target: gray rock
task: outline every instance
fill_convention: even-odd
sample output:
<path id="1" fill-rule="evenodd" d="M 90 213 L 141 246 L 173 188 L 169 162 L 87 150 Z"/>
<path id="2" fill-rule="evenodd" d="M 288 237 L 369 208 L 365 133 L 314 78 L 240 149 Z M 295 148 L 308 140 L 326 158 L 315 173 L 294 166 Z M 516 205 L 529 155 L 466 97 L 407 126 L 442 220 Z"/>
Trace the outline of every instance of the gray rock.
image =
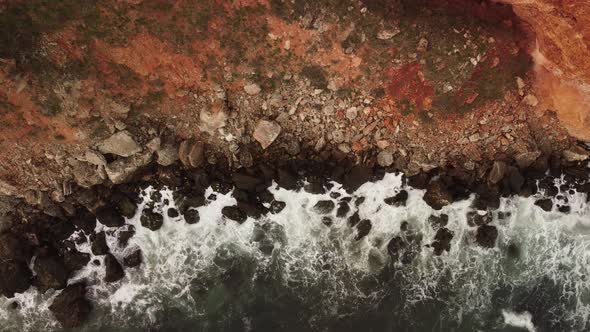
<path id="1" fill-rule="evenodd" d="M 263 149 L 267 148 L 271 145 L 281 132 L 281 126 L 273 121 L 259 120 L 255 128 L 253 135 L 254 139 L 259 142 Z"/>
<path id="2" fill-rule="evenodd" d="M 114 184 L 118 184 L 123 183 L 130 179 L 133 174 L 142 167 L 147 165 L 151 161 L 152 157 L 152 152 L 147 152 L 142 154 L 138 154 L 128 158 L 119 159 L 107 165 L 105 169 L 108 177 Z"/>
<path id="3" fill-rule="evenodd" d="M 165 144 L 156 152 L 157 154 L 157 162 L 159 165 L 166 166 L 172 165 L 174 163 L 179 159 L 178 150 L 176 147 L 171 144 Z"/>
<path id="4" fill-rule="evenodd" d="M 83 187 L 88 188 L 103 182 L 105 178 L 104 178 L 99 170 L 99 166 L 92 165 L 86 162 L 74 160 L 73 159 L 70 163 L 72 167 L 72 173 L 77 184 Z"/>
<path id="5" fill-rule="evenodd" d="M 514 158 L 519 168 L 523 169 L 528 167 L 541 155 L 541 151 L 535 151 L 533 152 L 528 152 L 517 154 L 519 155 L 514 156 Z"/>
<path id="6" fill-rule="evenodd" d="M 110 137 L 102 141 L 98 146 L 99 151 L 104 154 L 108 153 L 113 154 L 124 157 L 128 157 L 133 155 L 141 151 L 141 148 L 134 140 L 129 132 L 125 131 L 121 131 L 114 134 Z"/>
<path id="7" fill-rule="evenodd" d="M 100 153 L 96 151 L 92 150 L 87 150 L 84 157 L 85 161 L 93 165 L 100 166 L 105 166 L 107 163 L 106 158 Z"/>
<path id="8" fill-rule="evenodd" d="M 394 160 L 393 155 L 390 151 L 382 150 L 377 156 L 377 161 L 379 165 L 383 167 L 387 167 L 393 164 Z"/>
<path id="9" fill-rule="evenodd" d="M 495 161 L 488 177 L 488 179 L 490 183 L 495 184 L 501 181 L 504 177 L 506 172 L 507 166 L 504 162 L 500 161 Z"/>

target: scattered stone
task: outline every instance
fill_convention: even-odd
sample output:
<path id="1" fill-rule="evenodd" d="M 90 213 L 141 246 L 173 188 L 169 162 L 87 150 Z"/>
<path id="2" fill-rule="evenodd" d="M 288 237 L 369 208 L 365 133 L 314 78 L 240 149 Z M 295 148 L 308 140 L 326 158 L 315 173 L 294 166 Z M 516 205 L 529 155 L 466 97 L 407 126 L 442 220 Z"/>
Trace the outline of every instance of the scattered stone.
<path id="1" fill-rule="evenodd" d="M 423 197 L 424 201 L 435 210 L 439 210 L 443 207 L 452 203 L 453 199 L 452 195 L 443 185 L 440 181 L 435 181 L 429 184 L 428 184 L 426 192 Z"/>
<path id="2" fill-rule="evenodd" d="M 200 215 L 197 209 L 188 209 L 184 214 L 184 218 L 186 223 L 189 224 L 195 224 L 199 222 L 200 220 Z"/>
<path id="3" fill-rule="evenodd" d="M 244 86 L 244 91 L 249 95 L 256 95 L 260 93 L 261 91 L 261 90 L 260 86 L 254 83 L 252 83 Z"/>
<path id="4" fill-rule="evenodd" d="M 246 212 L 242 211 L 239 207 L 235 206 L 227 206 L 222 208 L 222 215 L 227 218 L 231 220 L 235 221 L 241 224 L 246 221 L 248 216 L 247 216 Z"/>
<path id="5" fill-rule="evenodd" d="M 118 281 L 123 278 L 125 274 L 123 268 L 117 260 L 113 255 L 109 253 L 105 257 L 104 264 L 105 262 L 105 274 L 104 281 L 110 283 Z"/>
<path id="6" fill-rule="evenodd" d="M 408 192 L 405 190 L 401 190 L 399 193 L 392 197 L 391 197 L 384 199 L 384 202 L 389 205 L 398 207 L 399 206 L 405 206 L 408 198 Z"/>
<path id="7" fill-rule="evenodd" d="M 286 203 L 282 201 L 273 201 L 270 206 L 270 212 L 273 214 L 277 214 L 281 212 L 286 206 Z"/>
<path id="8" fill-rule="evenodd" d="M 394 29 L 388 29 L 382 30 L 377 33 L 377 39 L 384 40 L 388 40 L 400 33 L 399 27 Z"/>
<path id="9" fill-rule="evenodd" d="M 142 253 L 140 249 L 136 249 L 131 253 L 124 257 L 123 262 L 126 267 L 130 267 L 131 268 L 139 266 L 142 262 Z"/>
<path id="10" fill-rule="evenodd" d="M 106 240 L 106 236 L 104 232 L 100 232 L 90 236 L 91 244 L 91 252 L 95 255 L 97 256 L 102 255 L 106 255 L 110 250 L 107 244 Z"/>
<path id="11" fill-rule="evenodd" d="M 476 236 L 476 240 L 479 245 L 486 248 L 492 248 L 495 246 L 496 240 L 498 236 L 498 232 L 495 226 L 487 225 L 483 225 L 478 227 Z"/>
<path id="12" fill-rule="evenodd" d="M 313 206 L 312 210 L 317 213 L 320 214 L 328 214 L 332 212 L 335 207 L 334 201 L 330 200 L 320 200 Z"/>
<path id="13" fill-rule="evenodd" d="M 445 227 L 438 229 L 431 247 L 435 248 L 434 249 L 434 254 L 439 256 L 445 251 L 449 252 L 451 247 L 450 243 L 453 237 L 453 232 Z"/>
<path id="14" fill-rule="evenodd" d="M 69 275 L 62 259 L 56 256 L 48 256 L 44 257 L 36 257 L 33 269 L 36 275 L 35 278 L 35 283 L 41 292 L 44 292 L 50 288 L 58 290 L 66 287 Z"/>
<path id="15" fill-rule="evenodd" d="M 161 228 L 163 224 L 164 219 L 162 215 L 159 213 L 157 213 L 148 208 L 145 208 L 142 212 L 142 214 L 140 218 L 141 225 L 146 228 L 151 229 L 149 230 L 155 231 Z"/>
<path id="16" fill-rule="evenodd" d="M 370 230 L 372 229 L 372 225 L 370 220 L 364 219 L 359 222 L 356 226 L 357 230 L 357 233 L 354 240 L 358 241 L 365 237 L 365 236 L 369 234 Z"/>
<path id="17" fill-rule="evenodd" d="M 121 131 L 114 134 L 108 138 L 99 143 L 98 148 L 101 153 L 106 154 L 112 154 L 123 157 L 128 157 L 133 155 L 141 151 L 141 147 L 137 144 L 131 135 L 128 131 Z"/>
<path id="18" fill-rule="evenodd" d="M 73 328 L 81 326 L 88 318 L 92 309 L 90 302 L 85 298 L 86 292 L 86 286 L 82 283 L 76 283 L 65 288 L 53 301 L 49 308 L 52 313 L 64 328 Z"/>
<path id="19" fill-rule="evenodd" d="M 165 166 L 169 166 L 175 163 L 179 158 L 178 149 L 174 146 L 171 144 L 165 144 L 165 145 L 160 148 L 160 149 L 156 151 L 157 155 L 157 163 L 160 165 Z"/>
<path id="20" fill-rule="evenodd" d="M 382 167 L 387 167 L 392 165 L 394 161 L 393 155 L 392 152 L 386 150 L 382 150 L 377 156 L 377 163 Z"/>
<path id="21" fill-rule="evenodd" d="M 273 121 L 259 120 L 255 128 L 253 135 L 254 139 L 259 142 L 263 149 L 267 148 L 273 143 L 280 133 L 281 129 L 280 125 Z"/>

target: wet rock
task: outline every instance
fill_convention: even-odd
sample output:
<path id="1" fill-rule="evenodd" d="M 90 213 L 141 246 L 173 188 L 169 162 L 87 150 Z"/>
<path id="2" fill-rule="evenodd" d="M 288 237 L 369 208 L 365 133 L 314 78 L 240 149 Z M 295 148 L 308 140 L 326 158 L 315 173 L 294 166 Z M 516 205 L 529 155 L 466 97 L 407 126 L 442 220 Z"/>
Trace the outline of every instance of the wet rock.
<path id="1" fill-rule="evenodd" d="M 328 214 L 332 212 L 335 207 L 334 201 L 330 200 L 319 200 L 312 208 L 313 211 L 319 214 Z"/>
<path id="2" fill-rule="evenodd" d="M 149 229 L 153 231 L 155 231 L 161 228 L 163 224 L 164 219 L 162 215 L 159 213 L 155 212 L 148 208 L 147 208 L 142 211 L 142 216 L 141 214 L 140 221 L 142 226 Z"/>
<path id="3" fill-rule="evenodd" d="M 275 122 L 263 120 L 259 120 L 254 130 L 253 134 L 253 138 L 261 145 L 262 149 L 268 148 L 275 140 L 281 132 L 281 126 Z"/>
<path id="4" fill-rule="evenodd" d="M 534 204 L 538 206 L 545 211 L 549 212 L 552 210 L 553 204 L 552 200 L 550 199 L 540 199 L 536 201 L 535 202 Z"/>
<path id="5" fill-rule="evenodd" d="M 509 187 L 512 193 L 520 193 L 520 192 L 525 181 L 524 177 L 521 174 L 516 168 L 513 167 L 509 169 L 508 180 Z"/>
<path id="6" fill-rule="evenodd" d="M 126 247 L 128 243 L 128 242 L 135 234 L 135 227 L 132 225 L 127 225 L 127 229 L 123 230 L 120 230 L 117 235 L 119 247 Z"/>
<path id="7" fill-rule="evenodd" d="M 506 171 L 507 166 L 504 162 L 500 161 L 495 161 L 493 164 L 492 168 L 488 177 L 489 182 L 493 184 L 496 184 L 500 182 L 504 178 Z"/>
<path id="8" fill-rule="evenodd" d="M 124 217 L 129 219 L 134 217 L 137 208 L 137 204 L 130 199 L 130 198 L 125 195 L 121 193 L 114 193 L 111 197 L 111 201 L 114 206 L 116 206 L 116 210 Z"/>
<path id="9" fill-rule="evenodd" d="M 169 208 L 167 211 L 167 216 L 170 218 L 175 218 L 179 216 L 179 213 L 177 209 L 173 208 Z"/>
<path id="10" fill-rule="evenodd" d="M 63 261 L 59 256 L 48 256 L 44 257 L 36 257 L 33 269 L 36 275 L 35 278 L 35 283 L 41 292 L 44 292 L 49 289 L 62 289 L 66 287 L 69 274 Z"/>
<path id="11" fill-rule="evenodd" d="M 430 215 L 428 219 L 429 223 L 430 223 L 432 228 L 436 230 L 445 227 L 448 223 L 449 218 L 447 214 L 442 214 L 438 216 L 434 215 Z"/>
<path id="12" fill-rule="evenodd" d="M 258 185 L 262 184 L 263 183 L 263 179 L 249 175 L 241 173 L 234 173 L 232 176 L 232 180 L 236 188 L 237 188 L 248 191 L 255 191 Z"/>
<path id="13" fill-rule="evenodd" d="M 399 193 L 392 197 L 387 198 L 383 201 L 387 204 L 393 206 L 405 206 L 408 198 L 408 192 L 405 190 L 401 190 Z"/>
<path id="14" fill-rule="evenodd" d="M 86 286 L 82 283 L 78 283 L 66 287 L 53 301 L 49 308 L 52 313 L 64 328 L 73 328 L 81 326 L 88 318 L 92 309 L 90 302 L 85 298 L 86 292 Z"/>
<path id="15" fill-rule="evenodd" d="M 356 226 L 360 221 L 360 217 L 358 211 L 356 211 L 353 215 L 349 217 L 347 221 L 349 226 L 352 227 Z"/>
<path id="16" fill-rule="evenodd" d="M 493 217 L 491 213 L 487 213 L 481 214 L 477 211 L 469 211 L 466 216 L 468 225 L 472 227 L 484 225 L 489 223 L 493 221 Z"/>
<path id="17" fill-rule="evenodd" d="M 478 227 L 476 235 L 476 242 L 481 246 L 487 248 L 494 248 L 498 234 L 497 228 L 495 226 L 487 225 L 483 225 Z"/>
<path id="18" fill-rule="evenodd" d="M 242 211 L 238 206 L 227 206 L 222 208 L 222 215 L 227 218 L 231 220 L 235 221 L 241 224 L 246 221 L 248 216 L 246 212 Z"/>
<path id="19" fill-rule="evenodd" d="M 333 219 L 331 217 L 325 216 L 323 218 L 322 216 L 322 221 L 321 221 L 325 226 L 330 227 L 333 223 Z"/>
<path id="20" fill-rule="evenodd" d="M 83 268 L 89 263 L 90 259 L 90 255 L 86 253 L 82 253 L 75 249 L 73 249 L 64 253 L 64 264 L 66 268 L 70 274 Z"/>
<path id="21" fill-rule="evenodd" d="M 6 297 L 13 298 L 15 293 L 23 293 L 31 286 L 32 274 L 28 266 L 25 262 L 17 261 L 10 259 L 3 259 L 0 265 L 0 293 Z"/>
<path id="22" fill-rule="evenodd" d="M 453 232 L 445 227 L 438 229 L 431 247 L 435 248 L 434 249 L 434 254 L 439 256 L 445 251 L 449 252 L 451 247 L 450 243 L 453 237 Z"/>
<path id="23" fill-rule="evenodd" d="M 137 154 L 127 158 L 118 159 L 108 164 L 105 170 L 110 181 L 116 184 L 120 184 L 129 181 L 136 172 L 143 167 L 149 164 L 152 158 L 152 153 L 150 152 L 141 154 Z"/>
<path id="24" fill-rule="evenodd" d="M 113 207 L 107 206 L 103 206 L 96 211 L 96 217 L 100 223 L 108 227 L 120 227 L 125 224 L 125 220 Z"/>
<path id="25" fill-rule="evenodd" d="M 297 188 L 298 182 L 296 176 L 286 169 L 281 168 L 277 172 L 277 176 L 276 181 L 279 186 L 285 189 L 290 190 L 294 190 Z"/>
<path id="26" fill-rule="evenodd" d="M 568 205 L 559 205 L 558 207 L 558 211 L 562 213 L 569 213 L 571 211 L 571 207 Z"/>
<path id="27" fill-rule="evenodd" d="M 91 244 L 91 250 L 94 255 L 103 255 L 107 254 L 110 250 L 106 242 L 106 236 L 104 232 L 100 232 L 90 236 Z"/>
<path id="28" fill-rule="evenodd" d="M 394 161 L 393 155 L 392 152 L 386 150 L 382 150 L 377 156 L 377 163 L 382 167 L 388 167 L 392 165 Z"/>
<path id="29" fill-rule="evenodd" d="M 419 234 L 409 233 L 407 231 L 403 231 L 401 235 L 395 237 L 390 240 L 387 246 L 387 250 L 391 257 L 394 261 L 398 261 L 405 265 L 411 263 L 414 259 L 420 252 L 421 248 L 420 246 L 422 239 Z"/>
<path id="30" fill-rule="evenodd" d="M 266 255 L 270 255 L 275 247 L 279 247 L 285 245 L 287 242 L 287 238 L 283 226 L 274 222 L 264 222 L 262 223 L 255 223 L 254 228 L 252 234 L 252 241 L 258 243 L 258 246 L 262 253 Z"/>
<path id="31" fill-rule="evenodd" d="M 318 176 L 312 176 L 307 178 L 307 182 L 309 182 L 304 185 L 304 190 L 309 193 L 316 194 L 324 194 L 326 191 L 325 186 L 327 181 L 323 178 Z"/>
<path id="32" fill-rule="evenodd" d="M 99 151 L 104 154 L 112 154 L 123 157 L 128 157 L 133 155 L 141 151 L 141 147 L 137 144 L 131 135 L 128 131 L 121 131 L 114 134 L 110 137 L 106 139 L 99 143 L 98 148 Z"/>
<path id="33" fill-rule="evenodd" d="M 286 206 L 286 203 L 282 201 L 273 201 L 270 206 L 270 212 L 273 214 L 277 214 L 281 212 Z"/>
<path id="34" fill-rule="evenodd" d="M 358 207 L 362 204 L 363 204 L 366 199 L 365 197 L 358 197 L 355 201 L 355 203 L 354 203 L 356 207 Z"/>
<path id="35" fill-rule="evenodd" d="M 350 207 L 347 202 L 342 201 L 338 203 L 338 207 L 336 212 L 336 216 L 339 218 L 342 218 L 346 216 L 350 211 Z"/>
<path id="36" fill-rule="evenodd" d="M 434 181 L 428 185 L 425 193 L 423 199 L 426 203 L 434 209 L 439 211 L 443 207 L 452 203 L 453 199 L 452 195 L 443 184 L 439 181 Z"/>
<path id="37" fill-rule="evenodd" d="M 107 254 L 104 261 L 105 265 L 105 274 L 104 281 L 110 283 L 115 282 L 123 278 L 125 274 L 123 268 L 117 260 L 112 254 Z"/>
<path id="38" fill-rule="evenodd" d="M 530 166 L 540 157 L 541 153 L 540 151 L 535 151 L 531 152 L 526 152 L 515 155 L 515 157 L 514 158 L 519 168 L 522 169 L 528 168 Z"/>
<path id="39" fill-rule="evenodd" d="M 131 268 L 139 266 L 142 262 L 142 253 L 140 249 L 136 249 L 131 253 L 124 257 L 123 262 L 124 265 Z"/>
<path id="40" fill-rule="evenodd" d="M 363 220 L 362 220 L 356 225 L 357 231 L 355 238 L 356 241 L 358 241 L 365 237 L 365 236 L 369 234 L 369 233 L 372 228 L 372 224 L 370 220 L 366 219 L 365 219 Z"/>
<path id="41" fill-rule="evenodd" d="M 195 224 L 199 222 L 200 220 L 200 216 L 198 210 L 194 209 L 188 209 L 184 214 L 184 218 L 187 224 Z"/>
<path id="42" fill-rule="evenodd" d="M 356 190 L 365 183 L 370 181 L 373 175 L 373 169 L 364 165 L 355 165 L 344 177 L 342 184 L 346 191 L 351 192 Z"/>

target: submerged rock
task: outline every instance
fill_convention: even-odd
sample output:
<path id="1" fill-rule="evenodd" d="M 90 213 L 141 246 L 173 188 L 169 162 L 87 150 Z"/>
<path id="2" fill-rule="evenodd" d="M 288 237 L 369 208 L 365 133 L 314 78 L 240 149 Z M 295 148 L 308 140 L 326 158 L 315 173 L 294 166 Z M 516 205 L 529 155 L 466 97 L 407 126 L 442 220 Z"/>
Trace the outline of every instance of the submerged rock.
<path id="1" fill-rule="evenodd" d="M 476 242 L 481 246 L 487 248 L 494 248 L 498 234 L 497 228 L 495 226 L 487 225 L 483 225 L 478 227 L 476 235 Z"/>
<path id="2" fill-rule="evenodd" d="M 286 203 L 282 201 L 273 201 L 270 206 L 270 212 L 273 214 L 277 214 L 281 212 L 286 206 Z"/>
<path id="3" fill-rule="evenodd" d="M 553 204 L 552 200 L 550 199 L 540 199 L 536 201 L 535 202 L 534 204 L 538 206 L 545 211 L 549 212 L 552 210 Z"/>
<path id="4" fill-rule="evenodd" d="M 200 220 L 200 216 L 198 210 L 194 209 L 188 209 L 184 214 L 184 218 L 187 224 L 195 224 L 199 222 Z"/>
<path id="5" fill-rule="evenodd" d="M 238 207 L 236 206 L 227 206 L 222 208 L 222 215 L 227 218 L 231 220 L 235 221 L 241 224 L 247 220 L 248 215 Z"/>
<path id="6" fill-rule="evenodd" d="M 78 283 L 67 287 L 57 296 L 49 307 L 49 309 L 64 328 L 73 328 L 82 325 L 88 318 L 92 309 L 91 303 L 85 298 L 86 292 L 86 286 L 82 283 Z"/>
<path id="7" fill-rule="evenodd" d="M 115 282 L 123 278 L 125 274 L 123 269 L 121 265 L 113 255 L 109 253 L 105 257 L 104 264 L 105 262 L 105 274 L 104 281 L 110 283 Z"/>
<path id="8" fill-rule="evenodd" d="M 449 218 L 447 214 L 442 214 L 438 216 L 434 215 L 430 215 L 428 219 L 428 220 L 431 225 L 433 229 L 437 230 L 441 228 L 446 226 L 448 223 Z"/>
<path id="9" fill-rule="evenodd" d="M 387 204 L 393 206 L 405 206 L 408 198 L 408 192 L 405 190 L 401 190 L 399 193 L 392 197 L 387 198 L 383 201 Z"/>
<path id="10" fill-rule="evenodd" d="M 438 256 L 442 254 L 445 251 L 450 251 L 451 245 L 450 243 L 453 237 L 453 232 L 445 227 L 438 229 L 431 247 L 435 248 L 434 249 L 434 254 Z"/>
<path id="11" fill-rule="evenodd" d="M 124 257 L 123 262 L 126 267 L 135 267 L 139 266 L 142 262 L 142 253 L 140 249 L 136 249 L 131 253 Z"/>
<path id="12" fill-rule="evenodd" d="M 435 210 L 439 210 L 443 207 L 452 203 L 453 201 L 453 197 L 451 193 L 444 186 L 440 181 L 436 181 L 431 183 L 427 186 L 427 190 L 423 198 L 424 201 Z"/>
<path id="13" fill-rule="evenodd" d="M 319 200 L 312 208 L 313 211 L 319 214 L 327 214 L 331 213 L 334 209 L 335 207 L 335 203 L 331 200 Z"/>
<path id="14" fill-rule="evenodd" d="M 366 219 L 364 219 L 359 222 L 356 227 L 357 229 L 357 233 L 354 240 L 358 241 L 365 237 L 365 236 L 369 234 L 369 233 L 372 228 L 372 224 L 370 220 Z"/>
<path id="15" fill-rule="evenodd" d="M 394 261 L 398 261 L 405 265 L 411 263 L 414 259 L 419 253 L 421 249 L 420 245 L 422 240 L 421 235 L 412 233 L 403 232 L 402 234 L 391 239 L 388 244 L 387 247 L 388 252 Z"/>

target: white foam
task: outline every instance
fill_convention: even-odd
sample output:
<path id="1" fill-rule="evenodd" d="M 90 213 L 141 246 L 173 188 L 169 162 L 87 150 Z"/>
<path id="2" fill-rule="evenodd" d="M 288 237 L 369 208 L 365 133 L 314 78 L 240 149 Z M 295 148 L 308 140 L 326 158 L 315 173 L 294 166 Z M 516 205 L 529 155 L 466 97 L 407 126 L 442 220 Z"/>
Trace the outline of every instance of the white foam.
<path id="1" fill-rule="evenodd" d="M 502 314 L 506 325 L 510 325 L 516 327 L 523 328 L 530 332 L 536 332 L 536 329 L 532 321 L 532 315 L 528 312 L 524 312 L 518 313 L 508 310 L 502 310 Z"/>

